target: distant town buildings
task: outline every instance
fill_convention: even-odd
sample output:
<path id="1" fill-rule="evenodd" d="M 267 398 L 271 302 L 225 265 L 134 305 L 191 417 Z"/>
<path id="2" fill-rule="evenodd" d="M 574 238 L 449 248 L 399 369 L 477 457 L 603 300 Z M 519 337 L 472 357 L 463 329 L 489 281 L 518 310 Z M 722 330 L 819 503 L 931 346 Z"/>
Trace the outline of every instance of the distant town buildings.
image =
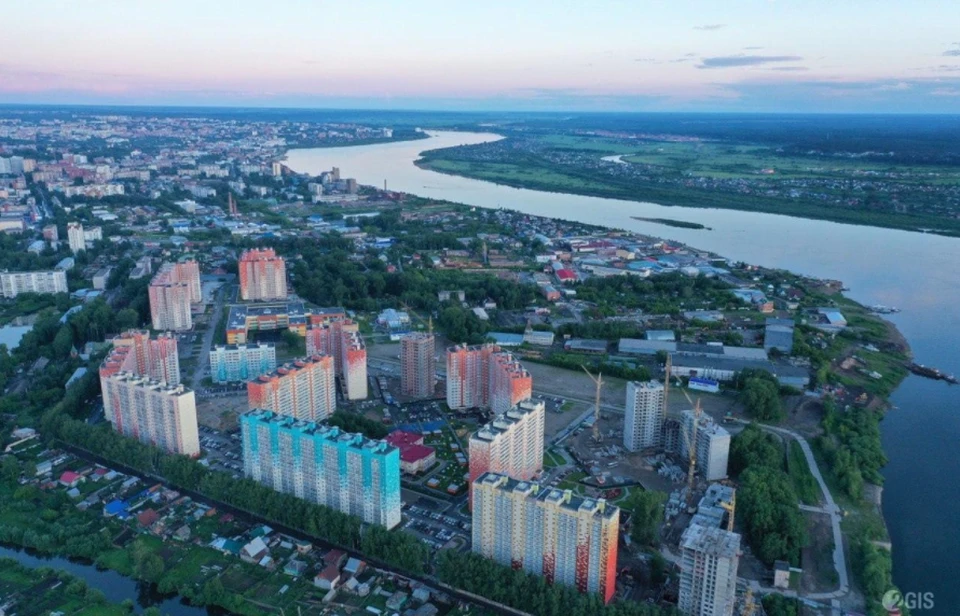
<path id="1" fill-rule="evenodd" d="M 400 369 L 401 393 L 405 396 L 420 399 L 433 398 L 436 379 L 436 361 L 435 338 L 432 333 L 411 333 L 400 339 Z"/>
<path id="2" fill-rule="evenodd" d="M 153 330 L 185 331 L 193 327 L 191 305 L 202 301 L 198 263 L 193 260 L 185 260 L 175 263 L 165 263 L 151 281 L 148 291 Z"/>
<path id="3" fill-rule="evenodd" d="M 472 535 L 473 551 L 506 566 L 542 576 L 550 583 L 569 585 L 583 592 L 599 593 L 605 603 L 611 601 L 615 593 L 619 522 L 619 508 L 601 499 L 590 499 L 576 496 L 570 491 L 542 487 L 532 482 L 520 481 L 495 473 L 485 473 L 473 483 L 473 518 Z"/>
<path id="4" fill-rule="evenodd" d="M 629 451 L 634 452 L 653 447 L 658 447 L 662 444 L 661 433 L 666 413 L 664 386 L 658 382 L 654 381 L 645 382 L 631 381 L 627 383 L 623 439 L 624 448 Z"/>
<path id="5" fill-rule="evenodd" d="M 333 358 L 328 355 L 314 355 L 282 366 L 272 372 L 260 376 L 248 382 L 247 387 L 249 408 L 267 410 L 280 415 L 311 422 L 324 420 L 335 411 L 336 397 L 334 365 Z"/>
<path id="6" fill-rule="evenodd" d="M 499 415 L 472 434 L 469 441 L 469 474 L 472 488 L 474 482 L 487 471 L 503 474 L 515 479 L 532 480 L 543 470 L 544 435 L 545 423 L 545 405 L 542 401 L 524 400 L 515 407 Z"/>
<path id="7" fill-rule="evenodd" d="M 401 523 L 400 474 L 400 450 L 385 442 L 369 440 L 358 434 L 345 433 L 339 429 L 279 416 L 267 411 L 256 409 L 240 416 L 245 476 L 276 490 L 362 518 L 366 522 L 390 529 Z"/>
<path id="8" fill-rule="evenodd" d="M 275 347 L 271 344 L 263 343 L 249 343 L 241 345 L 219 345 L 210 351 L 209 356 L 211 378 L 216 383 L 223 383 L 247 381 L 271 372 L 277 368 Z"/>
<path id="9" fill-rule="evenodd" d="M 499 346 L 491 343 L 472 347 L 464 345 L 448 348 L 446 357 L 447 371 L 447 404 L 452 409 L 491 408 L 497 412 L 502 412 L 514 406 L 520 401 L 530 397 L 532 393 L 532 378 L 513 357 L 510 353 L 501 351 Z"/>
<path id="10" fill-rule="evenodd" d="M 68 289 L 65 271 L 61 270 L 51 271 L 15 272 L 0 272 L 0 286 L 3 298 L 13 298 L 22 293 L 30 292 L 43 294 L 66 293 Z"/>
<path id="11" fill-rule="evenodd" d="M 732 616 L 735 606 L 737 573 L 740 553 L 740 535 L 722 529 L 691 524 L 683 533 L 680 543 L 681 557 L 678 607 L 681 613 L 690 616 Z"/>
<path id="12" fill-rule="evenodd" d="M 268 301 L 285 300 L 287 296 L 286 267 L 283 258 L 276 255 L 275 250 L 271 248 L 244 251 L 239 260 L 238 267 L 240 283 L 240 296 L 245 301 Z"/>

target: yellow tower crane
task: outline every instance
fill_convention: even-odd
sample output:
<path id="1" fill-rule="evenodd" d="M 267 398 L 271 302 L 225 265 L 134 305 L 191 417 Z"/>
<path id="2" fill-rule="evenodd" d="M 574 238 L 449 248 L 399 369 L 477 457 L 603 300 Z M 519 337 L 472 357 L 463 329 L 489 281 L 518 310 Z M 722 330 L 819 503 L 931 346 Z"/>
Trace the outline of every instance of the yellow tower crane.
<path id="1" fill-rule="evenodd" d="M 692 503 L 697 457 L 697 433 L 702 410 L 699 397 L 695 404 L 686 390 L 681 389 L 688 402 L 693 406 L 693 413 L 694 417 L 689 435 L 681 426 L 681 434 L 684 439 L 689 458 L 688 474 L 687 479 L 688 497 L 688 505 Z"/>
<path id="2" fill-rule="evenodd" d="M 734 523 L 736 503 L 736 494 L 735 491 L 729 503 L 720 502 L 719 506 L 728 512 L 728 516 L 727 529 L 730 533 L 734 531 Z"/>

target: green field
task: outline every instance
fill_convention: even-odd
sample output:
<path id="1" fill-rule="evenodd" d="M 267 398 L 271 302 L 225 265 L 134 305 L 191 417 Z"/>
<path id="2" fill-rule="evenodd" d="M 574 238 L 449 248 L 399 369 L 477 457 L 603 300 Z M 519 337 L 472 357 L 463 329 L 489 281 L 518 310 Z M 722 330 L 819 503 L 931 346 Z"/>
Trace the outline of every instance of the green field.
<path id="1" fill-rule="evenodd" d="M 554 133 L 533 135 L 524 133 L 498 142 L 424 152 L 416 165 L 442 173 L 469 177 L 520 188 L 689 207 L 733 209 L 765 212 L 848 223 L 959 235 L 957 189 L 960 185 L 960 167 L 941 165 L 906 165 L 854 156 L 786 154 L 777 147 L 714 141 L 627 139 Z M 602 157 L 621 154 L 624 165 L 600 165 Z"/>

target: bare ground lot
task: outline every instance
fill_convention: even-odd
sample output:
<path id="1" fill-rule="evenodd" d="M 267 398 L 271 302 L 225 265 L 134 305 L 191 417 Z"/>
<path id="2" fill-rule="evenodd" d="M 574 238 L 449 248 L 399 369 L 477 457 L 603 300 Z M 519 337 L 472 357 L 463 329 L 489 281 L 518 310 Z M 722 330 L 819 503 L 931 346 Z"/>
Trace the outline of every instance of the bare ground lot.
<path id="1" fill-rule="evenodd" d="M 197 399 L 197 416 L 199 424 L 218 430 L 229 432 L 238 429 L 238 415 L 248 410 L 247 396 L 245 390 L 241 392 L 220 397 L 206 397 Z"/>

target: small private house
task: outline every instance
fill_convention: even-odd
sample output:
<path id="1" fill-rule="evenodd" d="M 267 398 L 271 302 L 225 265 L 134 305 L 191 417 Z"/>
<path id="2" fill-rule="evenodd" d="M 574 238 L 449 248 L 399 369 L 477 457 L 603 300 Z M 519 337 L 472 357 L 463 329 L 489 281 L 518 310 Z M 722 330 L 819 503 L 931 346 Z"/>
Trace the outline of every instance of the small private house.
<path id="1" fill-rule="evenodd" d="M 323 590 L 333 590 L 340 584 L 341 574 L 338 567 L 334 564 L 331 564 L 327 566 L 315 576 L 313 582 L 315 586 Z"/>
<path id="2" fill-rule="evenodd" d="M 69 488 L 74 488 L 84 481 L 84 477 L 76 472 L 70 471 L 66 471 L 60 476 L 59 481 L 60 485 Z"/>

